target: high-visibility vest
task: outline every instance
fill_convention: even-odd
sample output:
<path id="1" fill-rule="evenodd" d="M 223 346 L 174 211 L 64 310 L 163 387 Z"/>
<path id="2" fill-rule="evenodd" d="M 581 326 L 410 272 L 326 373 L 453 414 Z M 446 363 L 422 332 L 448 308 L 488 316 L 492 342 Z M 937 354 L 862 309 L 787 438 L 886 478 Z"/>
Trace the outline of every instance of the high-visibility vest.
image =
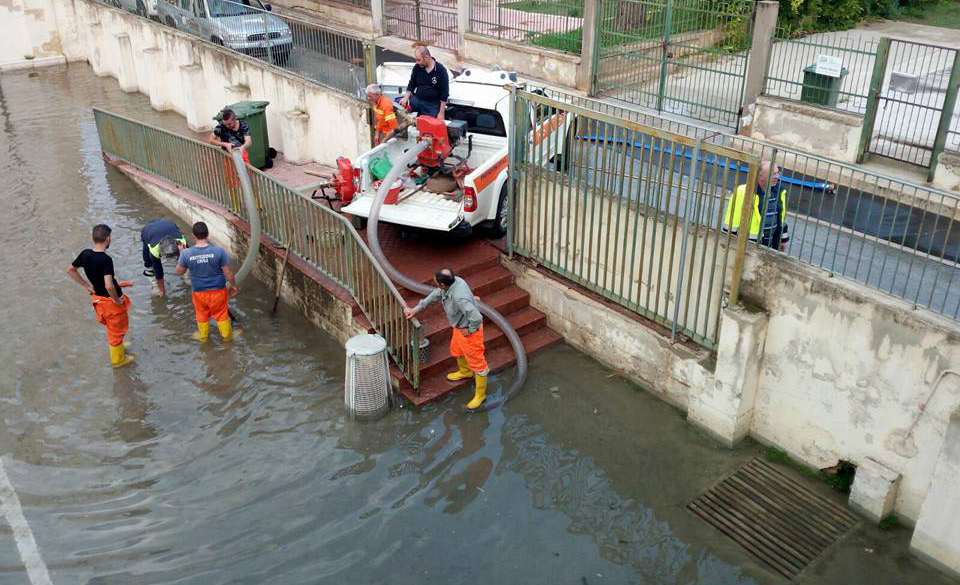
<path id="1" fill-rule="evenodd" d="M 738 233 L 745 196 L 746 185 L 739 185 L 732 196 L 728 200 L 722 226 L 723 230 L 734 234 Z M 754 199 L 755 203 L 750 223 L 749 239 L 758 241 L 762 224 L 762 218 L 760 214 L 760 207 L 762 203 L 762 196 L 756 195 Z M 780 194 L 781 211 L 780 215 L 781 225 L 786 227 L 787 203 L 787 192 L 784 188 Z"/>
<path id="2" fill-rule="evenodd" d="M 158 243 L 152 245 L 148 243 L 147 247 L 150 254 L 155 258 L 161 258 L 161 242 L 156 242 Z M 176 242 L 186 245 L 187 241 L 185 237 L 181 236 L 181 237 L 175 239 Z"/>
<path id="3" fill-rule="evenodd" d="M 397 121 L 396 116 L 392 102 L 385 95 L 381 95 L 377 102 L 373 107 L 375 127 L 376 131 L 386 134 L 397 128 Z"/>

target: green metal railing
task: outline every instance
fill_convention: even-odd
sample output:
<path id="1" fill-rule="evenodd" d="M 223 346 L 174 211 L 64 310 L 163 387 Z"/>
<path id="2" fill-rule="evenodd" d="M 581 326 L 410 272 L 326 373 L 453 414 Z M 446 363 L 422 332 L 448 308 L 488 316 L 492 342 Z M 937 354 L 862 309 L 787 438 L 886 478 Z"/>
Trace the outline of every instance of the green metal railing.
<path id="1" fill-rule="evenodd" d="M 471 1 L 470 32 L 512 42 L 517 42 L 577 54 L 581 53 L 584 0 L 475 0 Z"/>
<path id="2" fill-rule="evenodd" d="M 742 136 L 717 132 L 707 128 L 576 96 L 551 93 L 552 97 L 618 118 L 652 126 L 752 154 L 761 161 L 776 164 L 782 171 L 781 188 L 787 191 L 790 238 L 785 251 L 789 259 L 821 269 L 950 318 L 960 321 L 960 195 L 918 184 L 871 170 Z"/>
<path id="3" fill-rule="evenodd" d="M 457 0 L 384 0 L 384 24 L 388 34 L 421 42 L 427 45 L 437 46 L 455 50 L 459 48 L 460 36 L 457 13 Z"/>
<path id="4" fill-rule="evenodd" d="M 247 167 L 258 203 L 264 232 L 273 239 L 349 292 L 373 327 L 387 341 L 388 349 L 397 366 L 414 388 L 419 388 L 421 325 L 417 320 L 407 320 L 403 313 L 406 304 L 393 284 L 386 276 L 356 231 L 343 216 L 305 197 L 258 170 Z M 220 206 L 245 220 L 249 220 L 239 189 L 239 181 L 229 156 L 221 149 L 104 111 L 93 109 L 103 152 L 151 174 L 163 178 Z"/>
<path id="5" fill-rule="evenodd" d="M 748 184 L 745 206 L 750 209 L 757 172 L 757 158 L 738 151 L 573 104 L 572 97 L 556 99 L 517 90 L 514 95 L 515 124 L 511 149 L 511 207 L 514 219 L 509 242 L 510 251 L 533 259 L 543 266 L 639 314 L 670 328 L 674 337 L 681 334 L 710 349 L 717 343 L 724 290 L 729 285 L 731 301 L 738 299 L 748 229 L 724 229 L 725 207 L 734 186 Z M 556 129 L 571 123 L 565 135 Z"/>
<path id="6" fill-rule="evenodd" d="M 753 2 L 749 0 L 600 0 L 600 13 L 597 19 L 597 59 L 591 94 L 617 98 L 647 108 L 681 115 L 737 129 L 751 39 L 750 28 Z"/>
<path id="7" fill-rule="evenodd" d="M 815 105 L 824 106 L 860 114 L 865 113 L 871 77 L 879 43 L 876 39 L 866 39 L 860 36 L 850 36 L 844 33 L 823 33 L 802 37 L 794 37 L 789 31 L 777 29 L 774 39 L 764 85 L 764 95 L 799 101 L 810 95 L 816 101 Z M 839 58 L 845 71 L 839 81 L 840 87 L 834 103 L 822 103 L 828 101 L 820 98 L 828 94 L 817 84 L 818 78 L 803 70 L 815 65 L 820 55 Z"/>

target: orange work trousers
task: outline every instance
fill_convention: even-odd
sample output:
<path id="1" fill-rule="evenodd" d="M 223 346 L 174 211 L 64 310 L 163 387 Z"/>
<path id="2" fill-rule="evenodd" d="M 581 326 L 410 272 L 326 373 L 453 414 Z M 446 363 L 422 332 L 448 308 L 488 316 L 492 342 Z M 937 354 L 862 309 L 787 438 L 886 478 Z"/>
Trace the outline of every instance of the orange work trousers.
<path id="1" fill-rule="evenodd" d="M 122 304 L 118 305 L 109 297 L 93 295 L 92 300 L 97 321 L 106 328 L 107 339 L 110 346 L 117 346 L 122 344 L 129 327 L 128 312 L 131 302 L 127 295 L 121 296 Z"/>
<path id="2" fill-rule="evenodd" d="M 229 297 L 227 289 L 217 289 L 195 292 L 192 293 L 192 299 L 194 306 L 196 319 L 198 323 L 207 323 L 211 318 L 218 322 L 229 320 L 228 301 Z"/>
<path id="3" fill-rule="evenodd" d="M 239 193 L 241 186 L 240 180 L 233 162 L 232 155 L 228 153 L 228 157 L 224 159 L 224 175 L 233 207 L 233 211 L 237 211 L 242 210 L 243 206 Z M 243 150 L 242 155 L 243 161 L 249 165 L 249 155 L 247 150 Z"/>
<path id="4" fill-rule="evenodd" d="M 468 334 L 465 330 L 454 328 L 450 344 L 450 352 L 452 356 L 456 358 L 463 357 L 467 362 L 470 369 L 476 373 L 483 373 L 487 372 L 489 368 L 485 356 L 483 325 L 478 330 L 472 334 Z"/>

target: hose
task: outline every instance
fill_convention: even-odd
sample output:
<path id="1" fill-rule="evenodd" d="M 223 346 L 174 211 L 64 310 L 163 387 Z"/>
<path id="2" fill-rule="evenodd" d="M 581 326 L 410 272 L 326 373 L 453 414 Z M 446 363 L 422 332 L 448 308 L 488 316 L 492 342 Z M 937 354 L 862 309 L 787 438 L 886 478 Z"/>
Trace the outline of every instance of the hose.
<path id="1" fill-rule="evenodd" d="M 238 286 L 252 270 L 259 252 L 261 232 L 261 225 L 259 213 L 254 197 L 252 185 L 240 149 L 231 149 L 232 157 L 236 172 L 240 182 L 244 205 L 249 219 L 250 229 L 250 240 L 247 253 L 235 277 L 236 282 Z"/>
<path id="2" fill-rule="evenodd" d="M 381 209 L 390 187 L 397 179 L 402 171 L 412 162 L 419 153 L 429 146 L 429 142 L 419 142 L 400 156 L 382 182 L 376 194 L 369 213 L 367 234 L 369 249 L 390 278 L 404 288 L 425 296 L 432 291 L 432 287 L 416 281 L 399 272 L 386 258 L 380 245 L 378 233 L 378 226 Z M 526 352 L 516 332 L 505 318 L 497 311 L 482 301 L 478 301 L 478 307 L 482 315 L 486 317 L 505 334 L 516 356 L 516 374 L 510 387 L 499 399 L 486 401 L 481 407 L 472 412 L 492 410 L 512 399 L 521 389 L 526 379 L 528 369 Z"/>

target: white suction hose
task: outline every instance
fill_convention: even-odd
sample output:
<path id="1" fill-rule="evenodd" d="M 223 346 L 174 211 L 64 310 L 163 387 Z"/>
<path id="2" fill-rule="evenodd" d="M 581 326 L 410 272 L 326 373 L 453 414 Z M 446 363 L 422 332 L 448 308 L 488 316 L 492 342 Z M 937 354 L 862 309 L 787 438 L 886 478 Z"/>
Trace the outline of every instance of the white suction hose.
<path id="1" fill-rule="evenodd" d="M 423 295 L 430 294 L 432 287 L 416 281 L 399 272 L 386 258 L 380 246 L 378 234 L 378 225 L 381 209 L 390 187 L 419 153 L 429 146 L 429 142 L 419 142 L 400 156 L 382 182 L 376 194 L 369 214 L 367 234 L 369 248 L 389 277 L 404 288 Z M 480 312 L 504 332 L 516 356 L 516 375 L 510 387 L 499 399 L 486 401 L 477 411 L 489 411 L 512 399 L 522 388 L 527 376 L 527 356 L 519 337 L 507 320 L 497 311 L 481 301 L 478 304 Z"/>
<path id="2" fill-rule="evenodd" d="M 250 238 L 247 253 L 235 277 L 236 282 L 238 286 L 252 270 L 259 251 L 261 232 L 261 224 L 258 210 L 254 196 L 252 185 L 240 149 L 234 148 L 231 152 L 236 172 L 240 182 L 244 205 L 249 219 L 250 229 Z"/>

